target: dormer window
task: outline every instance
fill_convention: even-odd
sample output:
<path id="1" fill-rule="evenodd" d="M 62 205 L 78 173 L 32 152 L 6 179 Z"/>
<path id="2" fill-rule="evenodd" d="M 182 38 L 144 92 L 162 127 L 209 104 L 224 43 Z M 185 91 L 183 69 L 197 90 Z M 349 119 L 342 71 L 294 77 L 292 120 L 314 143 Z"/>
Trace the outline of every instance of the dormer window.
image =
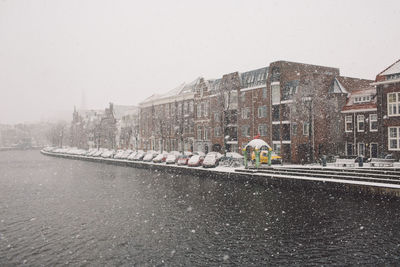
<path id="1" fill-rule="evenodd" d="M 354 98 L 354 102 L 355 104 L 359 103 L 363 103 L 370 102 L 371 100 L 371 96 L 358 96 L 360 97 L 356 97 Z"/>

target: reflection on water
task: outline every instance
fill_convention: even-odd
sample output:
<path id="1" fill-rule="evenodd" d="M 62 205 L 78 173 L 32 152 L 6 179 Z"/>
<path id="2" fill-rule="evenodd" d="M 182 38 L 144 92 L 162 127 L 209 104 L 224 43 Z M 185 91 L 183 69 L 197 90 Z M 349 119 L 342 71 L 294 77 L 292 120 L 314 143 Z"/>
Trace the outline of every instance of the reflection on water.
<path id="1" fill-rule="evenodd" d="M 153 171 L 41 156 L 38 151 L 11 151 L 0 153 L 0 262 L 6 264 L 49 265 L 65 264 L 112 265 L 239 265 L 346 264 L 367 264 L 398 263 L 400 254 L 399 249 L 400 243 L 398 201 L 382 201 L 348 196 L 330 195 L 324 192 L 311 192 L 271 189 L 258 185 L 182 175 L 174 175 Z"/>

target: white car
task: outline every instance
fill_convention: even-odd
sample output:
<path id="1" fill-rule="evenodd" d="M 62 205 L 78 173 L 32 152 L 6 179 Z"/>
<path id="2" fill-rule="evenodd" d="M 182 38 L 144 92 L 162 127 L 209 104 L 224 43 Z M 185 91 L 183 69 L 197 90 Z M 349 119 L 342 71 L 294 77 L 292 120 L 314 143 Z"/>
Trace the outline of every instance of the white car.
<path id="1" fill-rule="evenodd" d="M 153 151 L 149 151 L 149 153 L 148 151 L 144 157 L 143 156 L 143 161 L 146 162 L 150 162 L 154 159 L 153 158 L 157 156 L 157 152 Z"/>
<path id="2" fill-rule="evenodd" d="M 137 153 L 136 154 L 133 159 L 135 161 L 139 161 L 143 160 L 144 157 L 146 153 L 142 151 L 140 151 Z"/>
<path id="3" fill-rule="evenodd" d="M 204 156 L 198 155 L 194 155 L 189 159 L 188 164 L 188 166 L 193 167 L 201 166 L 204 159 Z"/>
<path id="4" fill-rule="evenodd" d="M 115 159 L 120 159 L 122 154 L 126 151 L 122 150 L 117 150 L 117 151 L 114 156 Z"/>
<path id="5" fill-rule="evenodd" d="M 112 150 L 107 150 L 101 154 L 101 157 L 106 158 L 112 158 L 114 154 L 114 151 Z"/>
<path id="6" fill-rule="evenodd" d="M 175 164 L 177 159 L 177 156 L 174 154 L 169 154 L 166 159 L 166 164 Z"/>
<path id="7" fill-rule="evenodd" d="M 127 158 L 129 160 L 134 160 L 134 158 L 138 152 L 136 151 L 132 152 Z"/>
<path id="8" fill-rule="evenodd" d="M 168 155 L 169 154 L 165 152 L 163 153 L 162 153 L 156 156 L 153 160 L 154 163 L 160 163 L 165 162 Z"/>
<path id="9" fill-rule="evenodd" d="M 203 161 L 203 166 L 204 168 L 209 167 L 214 167 L 218 166 L 219 162 L 218 152 L 218 154 L 211 152 L 207 154 Z M 221 156 L 222 158 L 222 155 Z"/>
<path id="10" fill-rule="evenodd" d="M 120 159 L 126 159 L 134 152 L 131 150 L 127 150 L 125 151 L 120 155 Z"/>

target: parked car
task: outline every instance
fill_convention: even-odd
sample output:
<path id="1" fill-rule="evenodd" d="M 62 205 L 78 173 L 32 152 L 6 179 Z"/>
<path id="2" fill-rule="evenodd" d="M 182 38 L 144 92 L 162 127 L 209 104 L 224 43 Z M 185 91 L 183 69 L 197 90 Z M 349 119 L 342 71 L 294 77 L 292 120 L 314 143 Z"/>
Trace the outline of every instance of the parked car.
<path id="1" fill-rule="evenodd" d="M 120 156 L 120 159 L 127 159 L 128 157 L 133 151 L 128 149 L 129 150 L 125 150 Z"/>
<path id="2" fill-rule="evenodd" d="M 211 152 L 207 154 L 203 161 L 203 164 L 202 164 L 204 168 L 209 167 L 215 167 L 219 165 L 219 159 L 218 154 Z"/>
<path id="3" fill-rule="evenodd" d="M 143 160 L 144 157 L 146 153 L 142 151 L 138 151 L 140 152 L 137 152 L 135 156 L 133 158 L 134 161 L 139 161 Z"/>
<path id="4" fill-rule="evenodd" d="M 165 162 L 168 155 L 168 153 L 166 152 L 164 152 L 156 156 L 153 160 L 154 163 L 160 163 Z"/>
<path id="5" fill-rule="evenodd" d="M 153 158 L 157 156 L 157 152 L 153 151 L 148 151 L 150 152 L 147 152 L 143 158 L 143 161 L 146 162 L 150 162 L 154 159 Z"/>
<path id="6" fill-rule="evenodd" d="M 178 157 L 177 164 L 178 165 L 187 165 L 190 158 L 188 155 L 181 155 Z"/>
<path id="7" fill-rule="evenodd" d="M 134 160 L 134 158 L 137 154 L 138 153 L 140 152 L 135 151 L 131 153 L 127 158 L 129 160 Z"/>
<path id="8" fill-rule="evenodd" d="M 204 158 L 204 156 L 198 155 L 194 155 L 189 159 L 188 164 L 188 166 L 193 167 L 201 166 L 203 162 Z"/>
<path id="9" fill-rule="evenodd" d="M 108 150 L 104 151 L 101 155 L 101 157 L 106 158 L 113 158 L 115 152 L 113 151 L 115 150 Z"/>
<path id="10" fill-rule="evenodd" d="M 205 153 L 200 151 L 197 151 L 192 154 L 197 155 L 205 157 L 207 155 Z"/>
<path id="11" fill-rule="evenodd" d="M 177 151 L 171 151 L 168 155 L 166 159 L 166 164 L 175 164 L 177 162 L 178 158 L 178 156 L 181 154 Z"/>
<path id="12" fill-rule="evenodd" d="M 95 153 L 94 152 L 92 156 L 94 157 L 98 157 L 102 155 L 101 154 L 105 151 L 102 149 L 97 150 Z"/>
<path id="13" fill-rule="evenodd" d="M 271 164 L 282 164 L 282 158 L 274 152 L 272 150 L 271 155 Z M 260 153 L 260 163 L 264 163 L 267 164 L 268 162 L 268 151 L 264 150 L 261 150 Z M 252 155 L 252 161 L 255 161 L 255 153 L 253 150 Z"/>

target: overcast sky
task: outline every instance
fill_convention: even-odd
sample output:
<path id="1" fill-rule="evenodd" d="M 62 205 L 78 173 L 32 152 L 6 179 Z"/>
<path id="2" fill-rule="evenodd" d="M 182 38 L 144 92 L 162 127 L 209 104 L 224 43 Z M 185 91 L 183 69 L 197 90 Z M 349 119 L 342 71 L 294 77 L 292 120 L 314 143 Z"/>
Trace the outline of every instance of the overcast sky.
<path id="1" fill-rule="evenodd" d="M 266 66 L 272 61 L 285 60 L 336 67 L 346 76 L 374 79 L 375 75 L 400 57 L 400 1 L 320 1 L 250 1 L 217 0 L 211 1 L 148 1 L 64 0 L 33 1 L 0 0 L 0 123 L 32 122 L 59 116 L 70 116 L 74 106 L 81 107 L 84 94 L 86 108 L 103 109 L 110 101 L 118 104 L 135 105 L 154 93 L 167 91 L 184 82 L 189 82 L 200 76 L 207 78 L 219 78 L 225 73 L 249 70 Z"/>

